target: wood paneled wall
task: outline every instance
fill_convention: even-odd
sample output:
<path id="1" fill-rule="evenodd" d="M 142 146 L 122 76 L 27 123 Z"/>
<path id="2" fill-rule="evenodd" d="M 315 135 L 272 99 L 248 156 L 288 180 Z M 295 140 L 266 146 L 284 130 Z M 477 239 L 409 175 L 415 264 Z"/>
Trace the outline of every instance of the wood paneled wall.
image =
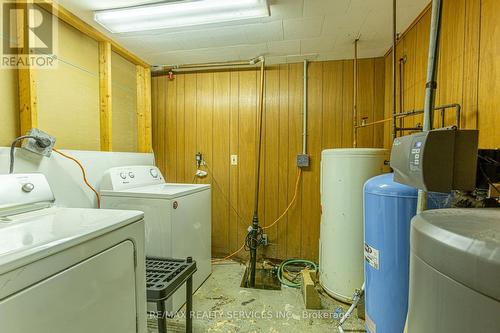
<path id="1" fill-rule="evenodd" d="M 480 132 L 480 148 L 500 148 L 500 95 L 496 92 L 500 91 L 500 2 L 493 0 L 443 0 L 442 29 L 439 60 L 436 105 L 458 103 L 462 105 L 461 127 L 466 128 L 478 128 Z M 403 91 L 405 111 L 423 108 L 426 76 L 431 11 L 429 6 L 410 28 L 403 35 L 396 48 L 397 60 L 406 55 L 406 63 L 404 69 L 404 87 Z M 391 61 L 392 53 L 386 55 L 386 78 L 385 117 L 391 117 L 392 92 L 391 88 L 392 80 Z M 405 125 L 409 126 L 423 122 L 421 115 L 405 119 Z M 386 123 L 384 131 L 386 148 L 390 146 L 390 124 Z M 450 110 L 446 117 L 446 125 L 451 125 L 455 123 L 454 113 Z M 398 81 L 397 98 L 397 108 L 399 113 L 400 90 Z M 398 65 L 397 81 L 400 74 Z M 437 118 L 434 123 L 438 125 Z"/>
<path id="2" fill-rule="evenodd" d="M 223 255 L 237 250 L 244 241 L 247 227 L 251 224 L 255 182 L 256 132 L 259 82 L 260 74 L 258 70 L 237 70 L 179 74 L 171 81 L 165 76 L 155 77 L 152 82 L 153 102 L 153 143 L 158 165 L 166 176 L 168 182 L 192 182 L 196 171 L 195 154 L 201 152 L 207 164 L 204 168 L 210 176 L 197 181 L 212 184 L 213 198 L 213 219 L 212 238 L 214 255 Z M 268 231 L 270 242 L 265 254 L 275 258 L 302 257 L 317 260 L 320 216 L 320 155 L 323 148 L 352 147 L 353 61 L 314 62 L 309 65 L 308 106 L 308 150 L 311 157 L 311 167 L 304 171 L 300 184 L 297 202 L 282 221 Z M 264 139 L 261 181 L 260 221 L 262 225 L 269 225 L 282 213 L 293 196 L 297 174 L 296 155 L 302 151 L 303 91 L 303 63 L 266 67 L 265 86 Z M 359 88 L 358 107 L 360 115 L 369 117 L 369 121 L 383 118 L 384 58 L 359 60 Z M 364 128 L 359 131 L 358 141 L 360 147 L 383 146 L 383 124 L 374 128 Z M 238 154 L 238 166 L 232 166 L 229 157 Z"/>

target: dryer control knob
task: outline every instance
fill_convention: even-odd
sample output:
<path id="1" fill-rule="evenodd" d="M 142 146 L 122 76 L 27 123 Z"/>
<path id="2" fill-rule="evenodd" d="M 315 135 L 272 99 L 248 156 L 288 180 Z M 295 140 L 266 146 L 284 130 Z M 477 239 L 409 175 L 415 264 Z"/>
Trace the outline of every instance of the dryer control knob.
<path id="1" fill-rule="evenodd" d="M 28 193 L 29 193 L 34 190 L 34 185 L 31 183 L 25 183 L 22 187 L 22 191 Z"/>
<path id="2" fill-rule="evenodd" d="M 129 172 L 128 174 L 130 178 L 135 178 L 135 174 L 133 172 Z"/>
<path id="3" fill-rule="evenodd" d="M 122 179 L 126 179 L 127 178 L 127 174 L 125 172 L 121 172 L 120 175 L 120 176 Z"/>

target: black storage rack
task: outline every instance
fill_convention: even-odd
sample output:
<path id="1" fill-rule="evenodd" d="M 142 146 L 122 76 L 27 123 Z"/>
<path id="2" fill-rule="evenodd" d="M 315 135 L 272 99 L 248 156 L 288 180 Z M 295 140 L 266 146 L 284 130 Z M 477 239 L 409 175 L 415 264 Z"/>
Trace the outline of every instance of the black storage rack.
<path id="1" fill-rule="evenodd" d="M 192 293 L 193 295 L 192 278 L 197 269 L 195 260 L 194 262 L 190 256 L 186 260 L 170 258 L 146 257 L 146 279 L 147 301 L 156 303 L 157 309 L 158 333 L 167 333 L 166 318 L 165 301 L 169 298 L 186 282 L 186 332 L 192 333 Z"/>

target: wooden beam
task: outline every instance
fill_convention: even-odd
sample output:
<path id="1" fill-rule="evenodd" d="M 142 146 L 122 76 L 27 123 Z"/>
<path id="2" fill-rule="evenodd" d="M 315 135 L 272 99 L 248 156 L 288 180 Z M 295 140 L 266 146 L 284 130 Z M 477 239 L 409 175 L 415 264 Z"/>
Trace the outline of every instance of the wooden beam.
<path id="1" fill-rule="evenodd" d="M 151 73 L 149 67 L 147 68 L 140 66 L 136 66 L 137 86 L 137 132 L 138 152 L 152 152 L 151 116 Z"/>
<path id="2" fill-rule="evenodd" d="M 144 152 L 145 148 L 145 114 L 144 109 L 145 111 L 144 100 L 144 67 L 137 65 L 136 70 L 137 92 L 136 90 L 137 96 L 136 100 L 137 102 L 137 106 L 136 110 L 137 114 L 137 148 L 139 152 Z"/>
<path id="3" fill-rule="evenodd" d="M 152 117 L 151 110 L 152 106 L 151 97 L 151 71 L 149 67 L 145 67 L 144 70 L 144 78 L 145 84 L 144 82 L 145 116 L 145 125 L 144 123 L 145 131 L 145 149 L 148 153 L 152 151 Z"/>
<path id="4" fill-rule="evenodd" d="M 100 146 L 102 151 L 112 151 L 112 92 L 111 53 L 111 44 L 108 42 L 99 42 L 99 88 L 100 110 Z"/>
<path id="5" fill-rule="evenodd" d="M 316 290 L 314 281 L 312 275 L 316 275 L 316 271 L 312 271 L 307 268 L 301 271 L 302 280 L 302 284 L 301 286 L 304 303 L 306 309 L 321 309 L 321 302 L 318 291 Z"/>
<path id="6" fill-rule="evenodd" d="M 36 76 L 33 68 L 24 68 L 22 69 L 18 69 L 19 108 L 20 126 L 20 134 L 23 135 L 31 129 L 39 126 L 38 125 L 37 93 L 36 88 Z"/>
<path id="7" fill-rule="evenodd" d="M 150 67 L 147 63 L 117 43 L 110 38 L 69 11 L 62 6 L 57 4 L 50 0 L 43 0 L 43 5 L 52 7 L 51 12 L 62 21 L 68 24 L 88 36 L 99 42 L 109 42 L 113 51 L 114 51 L 129 61 L 136 65 L 139 65 L 145 67 Z"/>
<path id="8" fill-rule="evenodd" d="M 19 104 L 20 134 L 23 135 L 30 130 L 38 126 L 37 90 L 36 81 L 36 77 L 34 68 L 30 67 L 28 62 L 28 66 L 18 67 L 18 82 Z M 20 17 L 16 17 L 16 21 L 18 45 L 22 45 L 18 54 L 19 56 L 28 55 L 31 53 L 30 46 L 30 40 L 25 32 L 29 30 L 28 23 L 28 19 L 25 19 L 24 14 Z M 24 10 L 25 8 L 19 3 L 19 8 Z"/>

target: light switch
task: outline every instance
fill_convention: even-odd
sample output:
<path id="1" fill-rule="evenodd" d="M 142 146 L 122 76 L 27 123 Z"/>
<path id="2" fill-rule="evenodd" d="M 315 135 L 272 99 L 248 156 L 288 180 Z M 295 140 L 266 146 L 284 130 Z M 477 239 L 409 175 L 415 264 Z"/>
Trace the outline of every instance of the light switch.
<path id="1" fill-rule="evenodd" d="M 235 166 L 238 165 L 238 155 L 231 155 L 231 165 Z"/>

